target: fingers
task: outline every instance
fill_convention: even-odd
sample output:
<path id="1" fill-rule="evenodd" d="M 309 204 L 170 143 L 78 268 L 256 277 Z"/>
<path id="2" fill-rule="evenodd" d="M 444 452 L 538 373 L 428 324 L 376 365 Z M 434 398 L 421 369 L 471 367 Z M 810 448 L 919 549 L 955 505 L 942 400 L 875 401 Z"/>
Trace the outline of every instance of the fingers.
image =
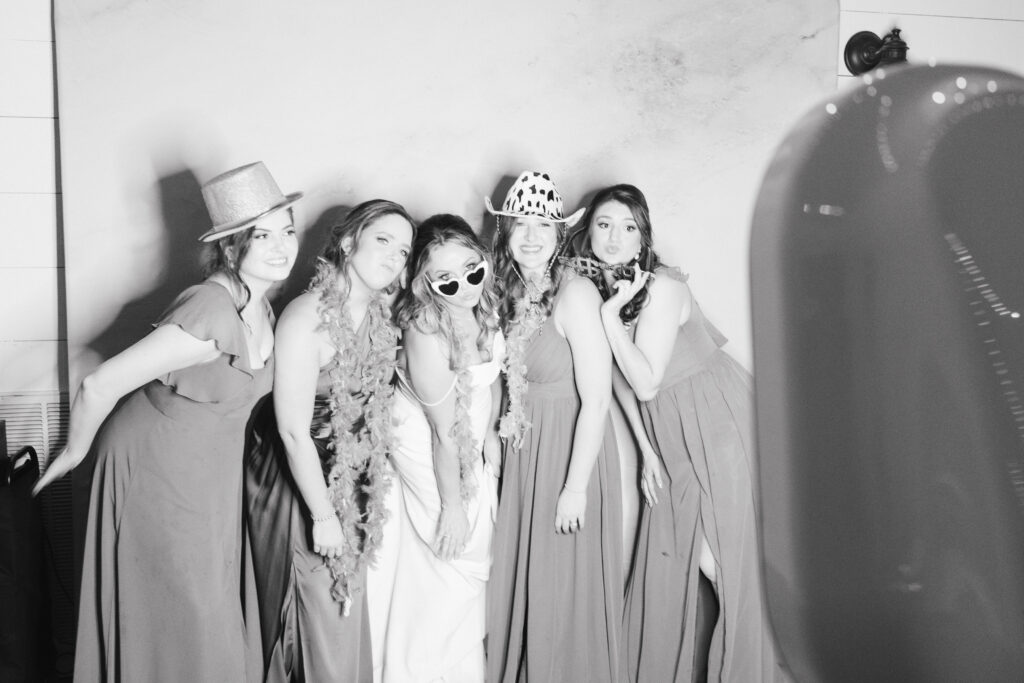
<path id="1" fill-rule="evenodd" d="M 444 561 L 450 561 L 455 559 L 465 551 L 465 542 L 454 539 L 451 535 L 444 534 L 438 536 L 433 545 L 432 550 L 437 557 Z"/>
<path id="2" fill-rule="evenodd" d="M 66 474 L 70 469 L 63 466 L 63 462 L 56 460 L 37 481 L 33 487 L 31 495 L 35 496 L 47 486 Z"/>
<path id="3" fill-rule="evenodd" d="M 654 505 L 654 502 L 652 502 L 652 497 L 650 487 L 646 478 L 641 480 L 641 486 L 642 494 L 644 498 L 646 504 L 650 507 Z"/>
<path id="4" fill-rule="evenodd" d="M 575 533 L 582 530 L 584 523 L 584 518 L 582 514 L 576 518 L 572 518 L 565 516 L 556 516 L 555 525 L 556 532 L 564 534 Z"/>
<path id="5" fill-rule="evenodd" d="M 659 500 L 657 495 L 656 488 L 649 483 L 651 482 L 646 482 L 647 486 L 648 494 L 648 504 L 651 506 L 658 504 Z"/>
<path id="6" fill-rule="evenodd" d="M 40 491 L 52 481 L 53 477 L 50 470 L 47 470 L 42 477 L 39 478 L 32 489 L 32 496 L 36 496 Z"/>
<path id="7" fill-rule="evenodd" d="M 31 493 L 33 497 L 37 496 L 39 493 L 49 482 L 45 477 L 39 479 L 33 487 Z"/>
<path id="8" fill-rule="evenodd" d="M 333 559 L 341 556 L 341 546 L 329 546 L 314 544 L 313 551 L 317 554 L 327 559 Z"/>
<path id="9" fill-rule="evenodd" d="M 638 268 L 634 268 L 633 276 L 632 280 L 616 280 L 612 286 L 616 293 L 626 299 L 632 299 L 633 296 L 644 287 L 651 273 Z"/>

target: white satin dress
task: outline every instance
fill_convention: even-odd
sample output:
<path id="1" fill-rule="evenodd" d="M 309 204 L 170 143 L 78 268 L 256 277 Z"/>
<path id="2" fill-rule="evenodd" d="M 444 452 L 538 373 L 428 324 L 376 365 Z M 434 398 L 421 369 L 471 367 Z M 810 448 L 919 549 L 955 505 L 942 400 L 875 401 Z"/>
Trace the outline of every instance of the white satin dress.
<path id="1" fill-rule="evenodd" d="M 467 507 L 471 533 L 463 554 L 451 561 L 442 561 L 430 550 L 435 538 L 441 503 L 433 466 L 431 428 L 421 404 L 401 371 L 392 409 L 394 448 L 390 459 L 395 472 L 388 498 L 389 515 L 376 565 L 369 572 L 367 582 L 375 681 L 382 683 L 434 682 L 482 683 L 484 677 L 485 595 L 491 563 L 491 547 L 497 498 L 497 474 L 479 458 L 473 468 L 477 488 Z M 493 339 L 492 360 L 470 366 L 470 418 L 475 445 L 481 450 L 492 409 L 492 383 L 497 379 L 505 351 L 504 339 L 499 331 Z"/>

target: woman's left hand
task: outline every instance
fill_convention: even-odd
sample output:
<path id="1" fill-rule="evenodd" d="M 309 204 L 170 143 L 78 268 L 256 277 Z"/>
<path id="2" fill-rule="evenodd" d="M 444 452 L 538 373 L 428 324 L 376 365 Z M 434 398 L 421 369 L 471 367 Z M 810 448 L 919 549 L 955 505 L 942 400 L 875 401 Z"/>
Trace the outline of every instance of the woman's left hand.
<path id="1" fill-rule="evenodd" d="M 663 488 L 663 470 L 660 457 L 657 453 L 652 451 L 642 453 L 641 485 L 641 489 L 644 499 L 648 506 L 654 506 L 659 502 L 657 491 Z"/>
<path id="2" fill-rule="evenodd" d="M 601 308 L 603 313 L 612 313 L 617 317 L 619 312 L 646 284 L 650 276 L 650 272 L 645 271 L 635 266 L 632 280 L 616 280 L 612 286 L 614 292 L 611 297 L 602 304 Z"/>
<path id="3" fill-rule="evenodd" d="M 437 531 L 433 545 L 432 550 L 437 557 L 444 561 L 450 561 L 459 556 L 464 550 L 470 534 L 470 527 L 467 513 L 460 501 L 443 506 L 439 517 Z"/>
<path id="4" fill-rule="evenodd" d="M 564 487 L 559 496 L 556 506 L 555 528 L 558 533 L 574 533 L 582 530 L 585 521 L 586 491 L 572 491 Z"/>

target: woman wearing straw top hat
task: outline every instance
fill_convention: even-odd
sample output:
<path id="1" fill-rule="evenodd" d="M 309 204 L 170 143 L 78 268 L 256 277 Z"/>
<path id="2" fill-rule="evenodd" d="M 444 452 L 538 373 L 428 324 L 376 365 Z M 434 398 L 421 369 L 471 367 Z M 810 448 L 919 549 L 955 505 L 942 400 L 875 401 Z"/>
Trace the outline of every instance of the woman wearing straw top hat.
<path id="1" fill-rule="evenodd" d="M 750 375 L 720 348 L 726 340 L 704 317 L 679 270 L 663 265 L 655 251 L 647 200 L 635 186 L 622 184 L 600 190 L 587 208 L 583 225 L 571 239 L 574 269 L 591 277 L 605 300 L 600 309 L 603 326 L 619 369 L 641 402 L 640 411 L 653 448 L 643 449 L 641 488 L 647 504 L 641 514 L 635 559 L 627 591 L 624 648 L 630 681 L 774 681 L 781 677 L 761 591 L 752 454 L 752 400 Z M 698 627 L 704 597 L 697 589 L 709 581 L 720 603 L 713 633 Z M 715 614 L 715 596 L 710 594 L 710 613 Z"/>
<path id="2" fill-rule="evenodd" d="M 412 219 L 401 205 L 385 200 L 371 200 L 358 205 L 331 229 L 309 289 L 287 305 L 277 328 L 277 356 L 273 397 L 257 411 L 246 455 L 246 502 L 258 594 L 266 681 L 372 681 L 372 665 L 365 585 L 366 569 L 380 543 L 389 480 L 386 457 L 391 441 L 390 408 L 399 330 L 391 322 L 389 293 L 402 281 L 415 232 Z"/>
<path id="3" fill-rule="evenodd" d="M 501 298 L 499 310 L 506 332 L 507 411 L 499 423 L 504 445 L 502 477 L 488 596 L 488 681 L 620 681 L 625 677 L 619 653 L 623 589 L 620 479 L 617 453 L 608 415 L 611 393 L 612 358 L 599 319 L 600 296 L 592 282 L 563 269 L 556 259 L 567 228 L 576 223 L 579 213 L 563 219 L 561 198 L 547 173 L 524 172 L 510 189 L 499 212 L 486 202 L 488 210 L 499 217 L 494 246 L 495 269 Z"/>
<path id="4" fill-rule="evenodd" d="M 497 494 L 496 469 L 500 459 L 497 426 L 504 341 L 499 329 L 488 253 L 468 224 L 458 216 L 443 214 L 426 219 L 419 227 L 413 251 L 411 284 L 398 301 L 397 322 L 403 330 L 404 367 L 400 367 L 393 411 L 394 443 L 390 458 L 396 472 L 393 514 L 396 520 L 398 545 L 392 564 L 390 585 L 381 585 L 387 594 L 370 593 L 370 611 L 385 611 L 383 628 L 373 631 L 374 647 L 381 649 L 380 678 L 386 683 L 411 683 L 415 681 L 484 681 L 485 597 Z"/>
<path id="5" fill-rule="evenodd" d="M 87 523 L 75 663 L 75 681 L 243 681 L 259 671 L 259 641 L 255 636 L 255 616 L 243 606 L 254 594 L 242 520 L 242 459 L 246 425 L 255 402 L 271 389 L 274 346 L 273 317 L 265 295 L 270 287 L 288 277 L 298 249 L 291 207 L 301 194 L 283 195 L 262 162 L 231 170 L 205 183 L 201 189 L 214 226 L 199 239 L 209 244 L 208 278 L 182 292 L 144 338 L 105 362 L 85 379 L 72 407 L 67 445 L 39 481 L 37 491 L 79 464 L 92 443 L 97 454 Z M 112 415 L 117 400 L 134 389 Z"/>

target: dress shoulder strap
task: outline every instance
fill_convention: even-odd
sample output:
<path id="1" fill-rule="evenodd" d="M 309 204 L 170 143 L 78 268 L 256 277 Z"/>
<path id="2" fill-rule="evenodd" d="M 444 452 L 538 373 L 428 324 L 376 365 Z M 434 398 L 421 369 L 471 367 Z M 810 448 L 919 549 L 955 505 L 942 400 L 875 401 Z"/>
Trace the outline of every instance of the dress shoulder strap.
<path id="1" fill-rule="evenodd" d="M 436 402 L 426 402 L 414 391 L 407 377 L 403 368 L 399 368 L 396 373 L 401 390 L 408 396 L 412 398 L 425 407 L 433 407 L 439 405 L 446 400 L 454 389 L 458 378 L 454 376 L 450 385 L 444 394 Z"/>

